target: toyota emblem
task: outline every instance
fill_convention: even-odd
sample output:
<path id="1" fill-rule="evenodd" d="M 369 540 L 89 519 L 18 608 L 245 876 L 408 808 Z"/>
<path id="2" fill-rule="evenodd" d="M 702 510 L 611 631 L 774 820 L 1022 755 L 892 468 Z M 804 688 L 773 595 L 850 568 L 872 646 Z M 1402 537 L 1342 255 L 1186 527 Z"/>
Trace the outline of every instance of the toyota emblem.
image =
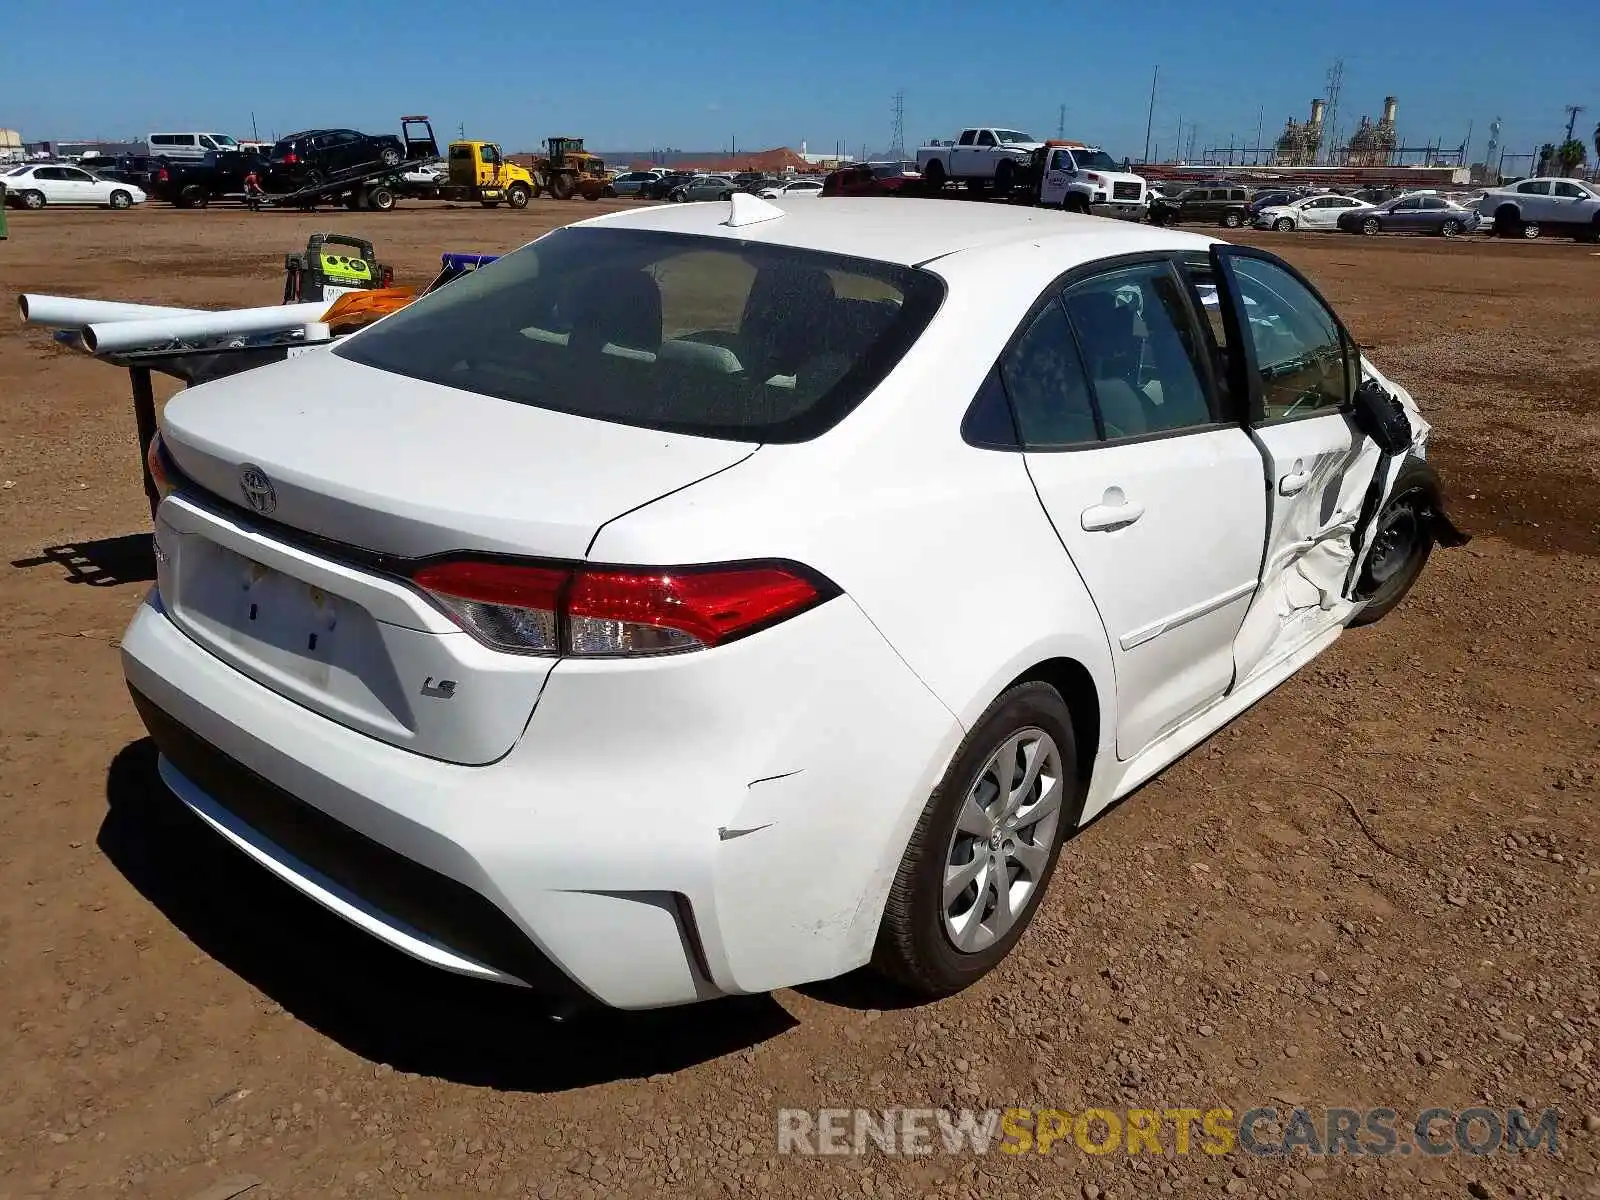
<path id="1" fill-rule="evenodd" d="M 249 463 L 241 465 L 239 480 L 240 488 L 246 503 L 251 510 L 262 515 L 270 515 L 277 508 L 277 498 L 272 482 L 262 469 Z"/>

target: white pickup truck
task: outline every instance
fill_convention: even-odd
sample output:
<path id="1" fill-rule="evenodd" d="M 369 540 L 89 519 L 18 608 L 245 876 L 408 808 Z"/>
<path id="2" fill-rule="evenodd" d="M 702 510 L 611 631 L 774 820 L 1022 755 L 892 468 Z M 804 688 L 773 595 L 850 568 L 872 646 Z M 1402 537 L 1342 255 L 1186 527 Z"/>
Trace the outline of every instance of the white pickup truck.
<path id="1" fill-rule="evenodd" d="M 1479 214 L 1492 223 L 1495 234 L 1502 237 L 1536 238 L 1544 234 L 1571 236 L 1583 241 L 1600 241 L 1600 187 L 1569 178 L 1544 177 L 1523 180 L 1507 187 L 1487 191 L 1477 205 Z"/>
<path id="2" fill-rule="evenodd" d="M 1149 186 L 1143 177 L 1124 171 L 1102 148 L 1071 143 L 1046 143 L 1037 203 L 1043 207 L 1058 207 L 1066 210 L 1137 221 L 1144 219 L 1149 205 Z"/>
<path id="3" fill-rule="evenodd" d="M 965 128 L 953 143 L 936 143 L 919 148 L 916 155 L 917 165 L 925 183 L 936 190 L 947 181 L 958 180 L 980 188 L 992 182 L 999 191 L 1006 191 L 1026 169 L 1032 152 L 1045 144 L 1030 134 L 998 126 Z"/>

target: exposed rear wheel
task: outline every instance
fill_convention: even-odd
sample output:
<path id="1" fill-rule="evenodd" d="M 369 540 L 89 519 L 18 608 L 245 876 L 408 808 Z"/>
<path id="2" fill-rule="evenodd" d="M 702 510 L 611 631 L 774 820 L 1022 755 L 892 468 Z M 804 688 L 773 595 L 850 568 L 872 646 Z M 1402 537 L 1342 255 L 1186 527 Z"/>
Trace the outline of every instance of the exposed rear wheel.
<path id="1" fill-rule="evenodd" d="M 380 154 L 380 160 L 385 167 L 392 167 L 398 165 L 401 160 L 401 154 L 399 150 L 393 147 L 385 147 Z"/>
<path id="2" fill-rule="evenodd" d="M 1521 224 L 1520 235 L 1524 240 L 1533 240 L 1541 237 L 1541 228 L 1537 222 L 1525 222 Z"/>
<path id="3" fill-rule="evenodd" d="M 946 173 L 941 161 L 935 159 L 929 163 L 924 173 L 924 179 L 928 188 L 933 191 L 940 191 L 944 186 L 947 179 Z"/>
<path id="4" fill-rule="evenodd" d="M 957 992 L 992 970 L 1014 946 L 1032 919 L 1057 862 L 1064 834 L 1078 813 L 1079 783 L 1071 717 L 1059 692 L 1042 682 L 1027 682 L 1004 692 L 975 724 L 921 814 L 892 885 L 873 958 L 874 968 L 916 992 L 931 997 Z"/>
<path id="5" fill-rule="evenodd" d="M 395 207 L 396 201 L 395 193 L 389 187 L 380 185 L 369 189 L 365 197 L 367 207 L 377 211 L 390 211 Z"/>
<path id="6" fill-rule="evenodd" d="M 1239 213 L 1235 212 L 1228 212 L 1223 215 L 1221 222 L 1224 227 L 1231 229 L 1238 229 L 1242 224 L 1242 219 Z"/>

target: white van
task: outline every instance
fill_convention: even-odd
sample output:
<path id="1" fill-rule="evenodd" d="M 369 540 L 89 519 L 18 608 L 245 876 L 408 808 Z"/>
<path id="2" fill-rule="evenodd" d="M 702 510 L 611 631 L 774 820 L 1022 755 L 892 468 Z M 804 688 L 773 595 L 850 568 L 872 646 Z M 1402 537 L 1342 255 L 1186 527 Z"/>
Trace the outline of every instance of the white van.
<path id="1" fill-rule="evenodd" d="M 147 150 L 150 157 L 180 158 L 201 158 L 208 152 L 238 150 L 238 142 L 233 138 L 225 134 L 206 132 L 182 132 L 178 133 L 151 133 L 147 135 Z"/>

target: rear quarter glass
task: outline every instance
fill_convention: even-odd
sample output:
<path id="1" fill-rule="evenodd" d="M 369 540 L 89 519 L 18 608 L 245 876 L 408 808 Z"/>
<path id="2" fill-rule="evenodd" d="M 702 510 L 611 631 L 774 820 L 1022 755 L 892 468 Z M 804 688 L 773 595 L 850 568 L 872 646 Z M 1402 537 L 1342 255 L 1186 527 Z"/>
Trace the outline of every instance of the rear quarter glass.
<path id="1" fill-rule="evenodd" d="M 506 400 L 602 420 L 728 440 L 778 442 L 808 441 L 833 426 L 878 386 L 924 330 L 945 296 L 942 280 L 916 268 L 795 248 L 642 230 L 568 229 L 558 231 L 403 309 L 334 351 L 353 362 Z"/>

